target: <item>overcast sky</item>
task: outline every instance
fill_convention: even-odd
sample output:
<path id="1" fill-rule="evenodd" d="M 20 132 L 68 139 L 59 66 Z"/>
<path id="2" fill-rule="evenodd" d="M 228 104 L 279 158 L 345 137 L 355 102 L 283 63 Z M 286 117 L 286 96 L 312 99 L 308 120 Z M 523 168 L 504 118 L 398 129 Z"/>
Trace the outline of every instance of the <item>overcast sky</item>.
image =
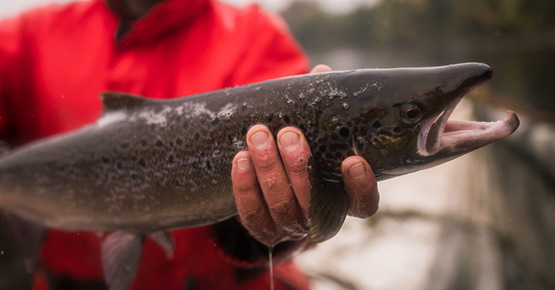
<path id="1" fill-rule="evenodd" d="M 0 18 L 16 14 L 20 12 L 36 6 L 39 6 L 51 3 L 65 3 L 74 1 L 76 0 L 19 0 L 11 1 L 3 0 L 0 6 Z M 357 6 L 359 4 L 370 4 L 375 2 L 378 0 L 314 0 L 320 2 L 325 9 L 335 12 L 346 12 Z M 286 6 L 294 0 L 222 0 L 225 2 L 231 3 L 242 6 L 252 2 L 257 2 L 264 8 L 271 11 L 276 11 Z"/>

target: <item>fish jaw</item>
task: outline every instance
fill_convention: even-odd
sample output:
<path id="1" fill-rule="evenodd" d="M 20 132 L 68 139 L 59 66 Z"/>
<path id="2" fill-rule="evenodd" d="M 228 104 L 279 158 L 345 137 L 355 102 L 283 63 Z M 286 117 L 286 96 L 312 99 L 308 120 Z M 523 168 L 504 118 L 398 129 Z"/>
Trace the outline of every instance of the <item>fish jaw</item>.
<path id="1" fill-rule="evenodd" d="M 452 100 L 437 118 L 428 120 L 424 125 L 418 137 L 418 154 L 424 157 L 441 156 L 444 158 L 452 156 L 458 156 L 479 148 L 508 136 L 514 132 L 519 126 L 519 120 L 515 113 L 511 111 L 507 112 L 507 118 L 503 120 L 491 122 L 462 121 L 450 120 L 451 115 L 464 96 L 470 91 L 488 81 L 492 78 L 493 73 L 490 67 L 484 64 L 475 64 L 470 71 L 471 75 L 468 79 L 464 81 L 462 87 L 467 89 L 461 90 L 458 95 Z"/>
<path id="2" fill-rule="evenodd" d="M 435 136 L 429 136 L 430 132 L 422 132 L 419 139 L 419 154 L 424 157 L 433 156 L 446 158 L 451 156 L 456 157 L 474 150 L 511 135 L 518 127 L 520 122 L 516 114 L 512 111 L 507 111 L 507 117 L 503 120 L 488 122 L 449 120 L 446 118 L 436 121 L 442 123 L 438 125 L 441 129 L 437 131 Z M 430 130 L 435 124 L 431 126 L 425 126 L 423 130 Z M 435 140 L 430 143 L 429 140 Z M 449 114 L 452 112 L 445 112 Z"/>

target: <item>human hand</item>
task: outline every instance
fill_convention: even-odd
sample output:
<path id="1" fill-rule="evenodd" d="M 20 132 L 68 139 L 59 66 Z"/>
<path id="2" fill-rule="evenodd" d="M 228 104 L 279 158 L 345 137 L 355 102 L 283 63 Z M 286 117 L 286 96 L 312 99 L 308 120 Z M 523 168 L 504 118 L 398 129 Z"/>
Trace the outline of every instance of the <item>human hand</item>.
<path id="1" fill-rule="evenodd" d="M 272 246 L 282 241 L 301 239 L 308 233 L 308 208 L 310 201 L 310 193 L 311 185 L 309 181 L 307 167 L 308 159 L 311 155 L 310 148 L 302 132 L 294 127 L 287 127 L 280 130 L 277 135 L 277 145 L 271 132 L 265 125 L 255 125 L 247 133 L 246 139 L 249 150 L 237 153 L 233 161 L 232 174 L 233 190 L 240 220 L 252 236 L 268 246 Z M 364 218 L 373 215 L 378 208 L 379 196 L 375 177 L 369 165 L 362 157 L 352 156 L 345 159 L 342 164 L 342 172 L 346 190 L 349 196 L 350 205 L 349 214 L 353 216 Z M 331 71 L 329 67 L 322 65 L 318 65 L 310 73 Z"/>

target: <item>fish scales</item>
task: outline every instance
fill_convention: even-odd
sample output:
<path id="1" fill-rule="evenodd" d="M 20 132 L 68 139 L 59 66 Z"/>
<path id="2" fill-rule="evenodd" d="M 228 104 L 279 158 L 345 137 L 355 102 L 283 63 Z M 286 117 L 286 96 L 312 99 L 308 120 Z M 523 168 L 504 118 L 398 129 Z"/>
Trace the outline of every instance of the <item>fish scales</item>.
<path id="1" fill-rule="evenodd" d="M 0 160 L 0 205 L 16 214 L 49 227 L 72 230 L 121 230 L 144 233 L 215 223 L 236 214 L 230 174 L 232 160 L 237 151 L 246 150 L 245 136 L 249 128 L 256 124 L 266 124 L 274 133 L 286 126 L 296 126 L 304 132 L 313 154 L 314 176 L 333 182 L 341 182 L 340 165 L 343 159 L 352 155 L 362 155 L 371 165 L 379 180 L 414 171 L 451 159 L 509 134 L 484 137 L 466 147 L 459 144 L 426 154 L 422 139 L 444 127 L 433 123 L 454 102 L 472 88 L 492 76 L 488 66 L 473 63 L 440 67 L 341 71 L 284 78 L 176 99 L 156 100 L 116 93 L 107 93 L 102 96 L 104 110 L 97 122 L 79 130 L 32 143 L 2 156 Z M 505 131 L 515 131 L 515 115 L 502 122 Z"/>
<path id="2" fill-rule="evenodd" d="M 29 219 L 45 221 L 48 226 L 69 229 L 114 230 L 122 227 L 135 231 L 154 231 L 163 228 L 185 227 L 216 222 L 236 213 L 230 179 L 231 162 L 236 152 L 246 149 L 245 136 L 250 126 L 259 123 L 267 124 L 274 132 L 287 125 L 296 125 L 309 135 L 314 134 L 315 115 L 334 88 L 329 76 L 322 75 L 316 78 L 319 87 L 314 88 L 313 80 L 300 78 L 291 83 L 276 82 L 270 86 L 250 86 L 192 97 L 160 101 L 140 100 L 146 103 L 132 107 L 124 114 L 117 108 L 107 107 L 97 123 L 68 136 L 56 137 L 45 142 L 38 148 L 31 146 L 3 159 L 0 166 L 2 188 L 12 187 L 13 192 L 8 198 L 22 206 L 31 208 Z M 145 221 L 154 217 L 160 221 L 150 227 Z M 308 88 L 315 93 L 310 94 L 301 88 Z M 34 207 L 28 204 L 30 200 L 39 206 Z M 68 205 L 60 208 L 60 201 Z M 96 216 L 93 223 L 89 217 Z M 19 164 L 12 166 L 12 160 Z"/>

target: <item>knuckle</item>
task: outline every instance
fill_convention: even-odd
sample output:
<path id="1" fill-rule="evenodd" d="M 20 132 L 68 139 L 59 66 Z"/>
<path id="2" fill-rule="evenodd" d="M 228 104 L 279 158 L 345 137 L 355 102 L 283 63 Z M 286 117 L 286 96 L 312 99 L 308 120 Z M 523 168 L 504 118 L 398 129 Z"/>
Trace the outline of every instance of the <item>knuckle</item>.
<path id="1" fill-rule="evenodd" d="M 260 220 L 264 215 L 264 210 L 262 207 L 256 206 L 248 207 L 243 205 L 240 209 L 240 216 L 244 223 L 250 227 L 253 227 L 260 222 Z"/>
<path id="2" fill-rule="evenodd" d="M 355 194 L 354 199 L 351 206 L 352 210 L 352 215 L 357 217 L 364 218 L 370 217 L 376 213 L 379 207 L 379 194 L 371 187 Z"/>
<path id="3" fill-rule="evenodd" d="M 296 202 L 292 200 L 288 199 L 283 199 L 285 200 L 280 200 L 273 203 L 269 206 L 271 210 L 275 215 L 278 220 L 283 221 L 294 216 L 296 208 Z"/>
<path id="4" fill-rule="evenodd" d="M 289 182 L 286 177 L 284 173 L 280 172 L 276 172 L 275 174 L 266 174 L 263 176 L 258 176 L 259 183 L 264 192 L 264 195 L 270 200 L 272 200 L 272 204 L 276 200 L 275 196 L 282 196 L 286 194 L 290 191 L 290 187 Z"/>
<path id="5" fill-rule="evenodd" d="M 236 196 L 241 196 L 248 195 L 257 190 L 254 183 L 249 179 L 232 178 L 233 187 L 233 191 Z"/>
<path id="6" fill-rule="evenodd" d="M 271 172 L 277 170 L 281 166 L 281 162 L 278 155 L 276 154 L 269 154 L 271 153 L 264 151 L 266 152 L 261 152 L 253 153 L 252 156 L 253 160 L 255 161 L 254 164 L 255 167 L 257 172 Z"/>

